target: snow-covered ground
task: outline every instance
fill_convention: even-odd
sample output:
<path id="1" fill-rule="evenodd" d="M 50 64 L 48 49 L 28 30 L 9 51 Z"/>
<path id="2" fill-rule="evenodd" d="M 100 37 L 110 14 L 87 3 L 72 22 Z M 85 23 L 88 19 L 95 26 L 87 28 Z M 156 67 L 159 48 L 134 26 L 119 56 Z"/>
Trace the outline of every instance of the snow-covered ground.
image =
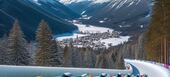
<path id="1" fill-rule="evenodd" d="M 110 47 L 107 45 L 112 44 L 112 46 L 114 46 L 118 45 L 122 43 L 123 45 L 124 42 L 128 42 L 128 39 L 131 37 L 129 36 L 121 36 L 118 38 L 114 38 L 104 39 L 100 41 L 103 42 L 104 42 L 106 46 L 106 47 Z"/>
<path id="2" fill-rule="evenodd" d="M 145 61 L 134 60 L 130 60 L 126 59 L 125 62 L 130 64 L 137 68 L 138 71 L 139 69 L 139 73 L 142 74 L 147 74 L 148 76 L 149 77 L 170 77 L 170 71 L 167 69 L 163 67 L 149 62 Z"/>
<path id="3" fill-rule="evenodd" d="M 96 33 L 101 33 L 109 31 L 111 32 L 115 30 L 112 29 L 103 27 L 99 27 L 91 25 L 77 24 L 76 23 L 74 24 L 78 27 L 79 31 L 85 32 Z"/>
<path id="4" fill-rule="evenodd" d="M 79 18 L 79 19 L 85 19 L 85 20 L 88 20 L 92 18 L 92 16 L 82 15 L 82 17 Z M 83 11 L 82 14 L 86 13 Z M 84 13 L 83 12 L 84 12 Z"/>
<path id="5" fill-rule="evenodd" d="M 87 36 L 86 34 L 81 34 L 78 32 L 83 32 L 87 33 L 85 32 L 92 33 L 101 33 L 109 31 L 112 32 L 113 30 L 113 29 L 102 27 L 98 27 L 90 25 L 88 25 L 73 23 L 78 27 L 78 31 L 77 31 L 72 34 L 68 34 L 70 33 L 58 35 L 56 35 L 60 37 L 57 37 L 57 40 L 60 41 L 66 39 L 74 38 L 72 39 L 74 39 L 78 37 Z"/>
<path id="6" fill-rule="evenodd" d="M 83 34 L 73 33 L 75 34 L 65 35 L 62 36 L 61 34 L 59 37 L 57 37 L 58 42 L 59 41 L 61 41 L 65 39 L 70 39 L 70 38 L 74 39 L 78 37 L 82 37 L 87 35 Z"/>

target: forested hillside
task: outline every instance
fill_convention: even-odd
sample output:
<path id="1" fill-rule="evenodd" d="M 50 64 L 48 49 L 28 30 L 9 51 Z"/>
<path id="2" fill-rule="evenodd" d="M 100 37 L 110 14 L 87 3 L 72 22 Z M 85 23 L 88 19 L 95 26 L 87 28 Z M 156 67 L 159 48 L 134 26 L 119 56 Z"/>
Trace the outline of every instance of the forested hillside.
<path id="1" fill-rule="evenodd" d="M 70 41 L 70 44 L 67 46 L 62 46 L 57 43 L 56 40 L 53 40 L 52 32 L 47 23 L 43 20 L 41 22 L 37 30 L 36 37 L 36 42 L 33 42 L 29 43 L 25 40 L 24 35 L 24 34 L 21 29 L 18 21 L 16 20 L 10 33 L 9 36 L 4 35 L 4 36 L 0 41 L 0 64 L 5 65 L 26 65 L 45 66 L 56 66 L 71 67 L 75 67 L 94 68 L 116 68 L 123 69 L 124 67 L 124 58 L 123 51 L 117 52 L 117 50 L 113 48 L 107 49 L 102 48 L 100 49 L 94 49 L 90 47 L 84 47 L 80 48 L 78 47 L 74 47 Z"/>

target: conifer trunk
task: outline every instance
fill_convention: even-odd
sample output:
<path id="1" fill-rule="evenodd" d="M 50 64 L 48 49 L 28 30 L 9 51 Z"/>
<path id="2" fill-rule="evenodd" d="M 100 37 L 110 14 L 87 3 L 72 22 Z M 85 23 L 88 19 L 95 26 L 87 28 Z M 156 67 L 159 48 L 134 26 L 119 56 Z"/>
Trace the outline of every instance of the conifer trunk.
<path id="1" fill-rule="evenodd" d="M 168 41 L 166 37 L 164 37 L 163 40 L 163 50 L 160 52 L 163 52 L 161 56 L 163 56 L 162 61 L 162 63 L 167 64 L 169 63 L 169 55 L 168 51 L 169 53 L 168 49 L 169 51 L 168 45 Z"/>
<path id="2" fill-rule="evenodd" d="M 166 43 L 166 38 L 164 38 L 164 52 L 163 50 L 164 54 L 164 62 L 162 63 L 166 63 L 166 48 L 167 50 Z"/>
<path id="3" fill-rule="evenodd" d="M 168 64 L 168 50 L 167 39 L 166 35 L 163 37 L 164 42 L 163 40 L 164 46 L 164 51 L 163 49 L 164 55 L 163 54 L 164 59 L 164 63 L 163 61 L 164 64 Z M 165 26 L 167 25 L 166 19 L 167 13 L 166 11 L 165 0 L 163 0 L 161 1 L 162 5 L 161 3 L 162 7 L 163 12 L 162 10 L 163 14 L 163 22 L 162 22 L 164 27 Z M 166 32 L 164 33 L 166 34 Z"/>
<path id="4" fill-rule="evenodd" d="M 163 58 L 164 53 L 163 46 L 163 38 L 161 38 L 161 47 L 160 54 L 161 52 L 160 57 L 161 58 L 160 62 L 163 63 L 164 59 L 163 60 L 164 56 Z"/>

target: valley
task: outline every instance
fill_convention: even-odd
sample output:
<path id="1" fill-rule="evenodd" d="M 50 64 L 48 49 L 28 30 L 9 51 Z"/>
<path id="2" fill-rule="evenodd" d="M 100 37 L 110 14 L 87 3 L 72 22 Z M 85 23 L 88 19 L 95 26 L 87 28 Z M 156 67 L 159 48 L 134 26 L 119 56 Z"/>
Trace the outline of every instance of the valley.
<path id="1" fill-rule="evenodd" d="M 105 27 L 113 29 L 117 31 L 120 31 L 122 35 L 128 35 L 132 36 L 135 34 L 143 32 L 147 29 L 149 23 L 151 12 L 151 8 L 152 6 L 150 1 L 142 0 L 58 0 L 62 3 L 68 7 L 72 10 L 81 15 L 82 16 L 78 19 L 84 24 L 86 24 L 95 25 L 101 27 Z M 142 29 L 141 27 L 142 25 Z"/>
<path id="2" fill-rule="evenodd" d="M 0 77 L 18 77 L 22 76 L 29 77 L 97 77 L 169 77 L 170 75 L 170 56 L 169 58 L 170 52 L 170 29 L 169 22 L 170 16 L 169 12 L 170 6 L 167 5 L 170 1 L 166 0 L 97 0 L 0 0 Z"/>
<path id="3" fill-rule="evenodd" d="M 71 42 L 74 45 L 72 46 L 81 47 L 91 47 L 95 49 L 98 48 L 108 48 L 112 46 L 116 46 L 120 44 L 122 44 L 126 42 L 130 39 L 130 36 L 121 36 L 120 33 L 121 32 L 115 31 L 112 29 L 103 27 L 99 27 L 95 26 L 82 24 L 82 23 L 77 20 L 75 20 L 71 21 L 71 22 L 78 27 L 78 30 L 73 32 L 74 33 L 68 33 L 60 35 L 57 35 L 55 36 L 57 41 L 58 41 L 61 46 L 65 46 L 67 45 L 69 46 Z"/>

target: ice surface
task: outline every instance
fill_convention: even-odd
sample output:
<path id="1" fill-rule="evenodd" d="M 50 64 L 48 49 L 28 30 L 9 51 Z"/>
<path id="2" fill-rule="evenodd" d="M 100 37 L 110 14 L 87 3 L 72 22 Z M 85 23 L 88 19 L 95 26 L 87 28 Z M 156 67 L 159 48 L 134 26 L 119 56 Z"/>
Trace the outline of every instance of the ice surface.
<path id="1" fill-rule="evenodd" d="M 105 73 L 109 74 L 114 75 L 118 73 L 126 74 L 131 73 L 133 72 L 130 70 L 126 70 L 110 69 L 100 69 L 84 68 L 73 68 L 57 67 L 39 67 L 35 66 L 37 67 L 31 66 L 11 66 L 3 65 L 5 66 L 0 66 L 1 70 L 0 68 L 0 77 L 35 77 L 39 76 L 46 77 L 54 77 L 61 76 L 65 73 L 70 73 L 74 76 L 80 76 L 84 74 L 90 74 L 94 76 L 97 76 L 103 74 L 101 73 Z"/>
<path id="2" fill-rule="evenodd" d="M 148 76 L 149 77 L 170 77 L 170 71 L 167 69 L 161 66 L 154 64 L 153 64 L 149 62 L 136 60 L 130 60 L 126 59 L 125 61 L 128 63 L 132 64 L 134 66 L 139 70 L 140 74 L 147 74 Z"/>

